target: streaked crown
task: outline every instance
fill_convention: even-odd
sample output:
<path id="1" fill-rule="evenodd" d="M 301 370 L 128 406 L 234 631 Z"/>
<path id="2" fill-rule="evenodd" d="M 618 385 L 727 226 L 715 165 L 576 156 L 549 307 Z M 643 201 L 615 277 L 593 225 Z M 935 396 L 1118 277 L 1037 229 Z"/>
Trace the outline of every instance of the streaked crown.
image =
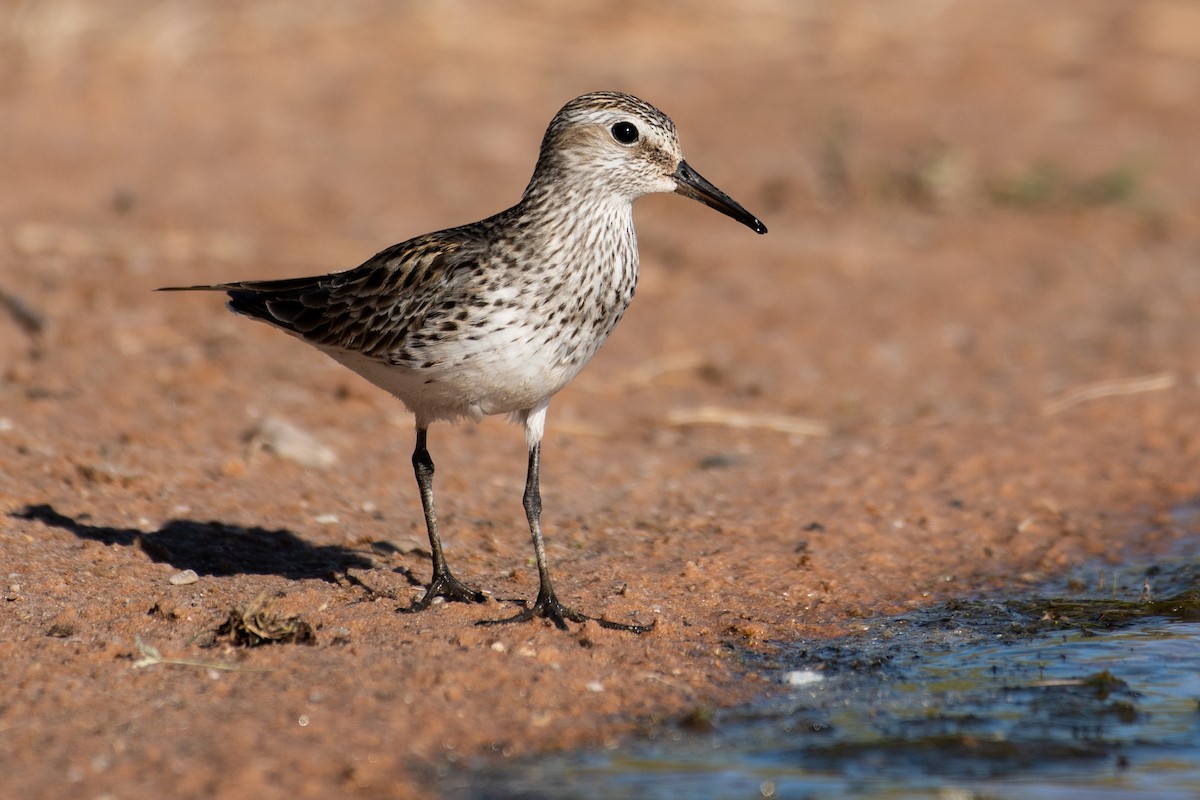
<path id="1" fill-rule="evenodd" d="M 674 123 L 662 112 L 650 104 L 634 96 L 618 92 L 600 91 L 582 95 L 567 103 L 555 116 L 547 128 L 530 190 L 541 181 L 585 181 L 601 191 L 612 192 L 632 200 L 651 192 L 672 192 L 677 187 L 672 175 L 683 158 Z"/>

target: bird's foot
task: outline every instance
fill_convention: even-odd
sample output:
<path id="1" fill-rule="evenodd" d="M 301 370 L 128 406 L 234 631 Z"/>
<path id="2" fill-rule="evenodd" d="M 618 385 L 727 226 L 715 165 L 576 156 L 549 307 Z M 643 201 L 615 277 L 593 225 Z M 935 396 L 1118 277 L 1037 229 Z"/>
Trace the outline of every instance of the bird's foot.
<path id="1" fill-rule="evenodd" d="M 488 626 L 531 621 L 536 618 L 544 618 L 550 620 L 559 630 L 568 630 L 567 621 L 579 623 L 591 621 L 606 629 L 625 631 L 640 634 L 653 630 L 655 622 L 648 625 L 642 625 L 619 623 L 604 618 L 586 615 L 562 604 L 553 592 L 543 591 L 539 592 L 538 598 L 532 606 L 527 606 L 524 610 L 512 617 L 494 620 L 480 620 L 477 625 Z"/>
<path id="2" fill-rule="evenodd" d="M 423 597 L 412 604 L 409 608 L 400 610 L 407 613 L 420 611 L 426 609 L 438 598 L 453 602 L 480 603 L 485 602 L 486 598 L 484 594 L 466 585 L 453 576 L 448 570 L 435 574 L 432 581 Z"/>

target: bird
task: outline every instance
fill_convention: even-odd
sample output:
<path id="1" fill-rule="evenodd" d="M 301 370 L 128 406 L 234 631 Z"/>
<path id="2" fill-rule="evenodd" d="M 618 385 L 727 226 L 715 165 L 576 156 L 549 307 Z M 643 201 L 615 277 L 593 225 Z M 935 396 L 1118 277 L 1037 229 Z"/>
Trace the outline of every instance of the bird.
<path id="1" fill-rule="evenodd" d="M 478 622 L 488 625 L 546 619 L 559 629 L 591 620 L 604 628 L 642 633 L 654 627 L 586 615 L 560 601 L 550 577 L 541 525 L 542 505 L 539 484 L 542 439 L 550 400 L 571 381 L 599 350 L 629 306 L 638 279 L 639 259 L 632 213 L 633 201 L 650 193 L 674 193 L 698 201 L 763 235 L 768 230 L 760 220 L 694 170 L 683 157 L 675 125 L 661 110 L 631 94 L 599 90 L 569 100 L 553 117 L 544 134 L 531 179 L 516 205 L 480 221 L 412 238 L 383 250 L 357 267 L 320 276 L 165 287 L 159 291 L 225 291 L 230 310 L 276 327 L 310 344 L 401 401 L 415 417 L 416 438 L 412 461 L 430 544 L 433 574 L 424 595 L 405 610 L 421 611 L 436 601 L 485 602 L 485 594 L 461 581 L 449 568 L 442 545 L 433 495 L 434 464 L 427 446 L 430 425 L 504 414 L 523 427 L 528 455 L 523 504 L 533 544 L 539 580 L 538 597 L 514 616 Z"/>

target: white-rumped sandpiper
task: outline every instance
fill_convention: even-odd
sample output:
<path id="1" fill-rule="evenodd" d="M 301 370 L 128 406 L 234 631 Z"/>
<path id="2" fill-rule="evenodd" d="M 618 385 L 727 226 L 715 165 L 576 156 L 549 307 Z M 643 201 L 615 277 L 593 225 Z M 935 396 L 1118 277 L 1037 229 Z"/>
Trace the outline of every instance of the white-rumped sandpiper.
<path id="1" fill-rule="evenodd" d="M 643 632 L 651 627 L 586 616 L 560 603 L 550 578 L 540 524 L 539 459 L 547 409 L 552 397 L 572 380 L 606 340 L 634 296 L 639 261 L 632 215 L 632 201 L 649 193 L 674 192 L 699 201 L 763 234 L 767 230 L 759 220 L 693 170 L 683 159 L 674 123 L 658 109 L 630 94 L 597 91 L 571 100 L 553 118 L 544 136 L 534 173 L 518 204 L 482 221 L 414 238 L 388 248 L 354 269 L 322 276 L 168 288 L 227 291 L 231 310 L 269 323 L 313 345 L 397 398 L 415 415 L 416 445 L 412 458 L 432 550 L 433 581 L 411 610 L 425 609 L 435 598 L 481 603 L 485 595 L 456 579 L 447 565 L 439 535 L 432 490 L 433 464 L 426 446 L 428 427 L 435 421 L 508 414 L 523 425 L 528 446 L 528 467 L 524 501 L 541 584 L 536 600 L 516 616 L 484 623 L 523 621 L 545 616 L 560 628 L 590 619 L 607 628 Z"/>

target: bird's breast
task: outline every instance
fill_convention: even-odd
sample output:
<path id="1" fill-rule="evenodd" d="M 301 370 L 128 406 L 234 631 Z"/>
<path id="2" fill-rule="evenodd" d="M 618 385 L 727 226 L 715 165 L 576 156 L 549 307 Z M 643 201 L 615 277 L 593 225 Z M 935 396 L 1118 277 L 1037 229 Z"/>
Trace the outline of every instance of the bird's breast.
<path id="1" fill-rule="evenodd" d="M 631 225 L 602 227 L 598 235 L 586 235 L 564 242 L 551 240 L 534 249 L 512 246 L 491 253 L 492 269 L 481 270 L 477 279 L 453 303 L 442 303 L 385 366 L 361 362 L 356 356 L 330 354 L 394 395 L 425 419 L 472 417 L 513 412 L 531 408 L 565 387 L 599 350 L 625 312 L 633 296 L 638 276 L 638 257 Z"/>

